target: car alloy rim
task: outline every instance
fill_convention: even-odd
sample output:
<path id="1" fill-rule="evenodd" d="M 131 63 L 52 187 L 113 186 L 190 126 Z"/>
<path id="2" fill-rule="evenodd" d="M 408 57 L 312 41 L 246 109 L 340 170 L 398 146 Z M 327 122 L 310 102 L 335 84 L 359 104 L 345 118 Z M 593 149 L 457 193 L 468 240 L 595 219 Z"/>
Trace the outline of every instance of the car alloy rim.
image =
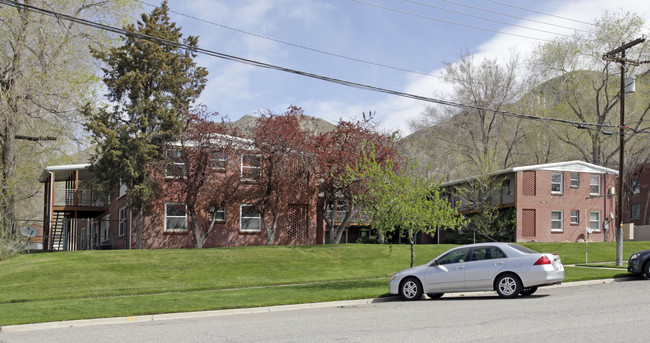
<path id="1" fill-rule="evenodd" d="M 502 279 L 501 280 L 499 284 L 499 288 L 502 293 L 506 295 L 510 295 L 514 293 L 516 285 L 516 283 L 514 279 L 510 277 L 506 277 Z"/>
<path id="2" fill-rule="evenodd" d="M 409 281 L 404 284 L 403 289 L 404 294 L 408 299 L 415 297 L 415 296 L 417 293 L 417 286 L 414 281 Z"/>

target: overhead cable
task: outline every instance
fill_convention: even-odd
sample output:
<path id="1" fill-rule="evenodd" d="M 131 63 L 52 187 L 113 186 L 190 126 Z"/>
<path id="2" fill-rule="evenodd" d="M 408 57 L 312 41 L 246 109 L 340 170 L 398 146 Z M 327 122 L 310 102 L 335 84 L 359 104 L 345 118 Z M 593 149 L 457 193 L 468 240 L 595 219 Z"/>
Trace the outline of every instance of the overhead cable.
<path id="1" fill-rule="evenodd" d="M 475 29 L 497 33 L 529 39 L 540 41 L 549 42 L 547 39 L 539 38 L 523 35 L 507 32 L 491 29 L 483 27 L 466 24 L 448 20 L 419 14 L 401 10 L 379 5 L 366 2 L 358 0 L 349 0 L 351 1 L 368 6 L 379 8 L 408 15 L 419 17 L 426 19 L 447 23 L 455 25 L 467 27 Z"/>
<path id="2" fill-rule="evenodd" d="M 544 15 L 561 19 L 589 25 L 595 25 L 592 23 L 586 22 L 578 20 L 560 16 L 547 13 L 535 10 L 506 3 L 494 0 L 487 0 L 487 1 L 498 4 L 504 6 L 515 8 L 535 13 Z"/>
<path id="3" fill-rule="evenodd" d="M 360 89 L 373 91 L 436 104 L 474 110 L 486 111 L 511 117 L 538 121 L 559 123 L 596 129 L 609 128 L 620 128 L 616 125 L 579 122 L 563 119 L 542 117 L 501 110 L 493 109 L 423 96 L 391 90 L 354 82 L 329 77 L 274 65 L 221 53 L 189 45 L 139 33 L 64 14 L 9 0 L 0 0 L 1 4 L 42 14 L 69 21 L 90 27 L 157 43 L 172 47 L 223 59 L 263 68 L 281 71 L 320 80 Z"/>
<path id="4" fill-rule="evenodd" d="M 517 19 L 536 23 L 560 28 L 573 30 L 583 32 L 588 32 L 587 30 L 566 26 L 555 24 L 533 19 L 529 18 L 522 17 L 514 15 L 493 10 L 476 6 L 471 5 L 449 0 L 440 0 L 442 1 L 464 7 L 475 9 L 486 12 L 509 17 Z"/>
<path id="5" fill-rule="evenodd" d="M 404 72 L 416 74 L 441 78 L 441 76 L 419 71 L 398 67 L 388 65 L 356 58 L 338 54 L 322 50 L 301 45 L 273 38 L 235 28 L 211 21 L 169 9 L 169 12 L 208 24 L 218 26 L 225 29 L 267 40 L 286 45 L 310 51 L 335 57 L 385 68 L 391 69 Z M 149 6 L 156 7 L 156 6 L 145 1 L 137 0 L 138 1 Z"/>
<path id="6" fill-rule="evenodd" d="M 558 33 L 541 29 L 505 22 L 485 17 L 475 15 L 445 8 L 413 0 L 405 0 L 405 1 L 416 4 L 453 13 L 471 17 L 483 20 L 511 26 L 540 32 L 547 33 L 560 36 L 570 37 L 568 34 Z"/>

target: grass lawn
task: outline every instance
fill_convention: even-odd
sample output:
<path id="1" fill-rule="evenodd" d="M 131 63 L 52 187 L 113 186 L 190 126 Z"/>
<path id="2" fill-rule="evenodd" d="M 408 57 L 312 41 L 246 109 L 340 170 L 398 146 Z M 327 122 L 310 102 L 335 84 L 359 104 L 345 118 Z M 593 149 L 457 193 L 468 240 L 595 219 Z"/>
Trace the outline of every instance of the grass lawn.
<path id="1" fill-rule="evenodd" d="M 143 315 L 149 314 L 263 306 L 378 297 L 387 293 L 387 281 L 394 272 L 409 267 L 409 245 L 367 245 L 349 244 L 296 247 L 251 247 L 192 250 L 138 250 L 90 251 L 21 255 L 0 263 L 0 325 L 6 325 L 88 318 Z M 577 243 L 535 243 L 524 245 L 539 251 L 559 253 L 565 265 L 584 263 L 585 245 Z M 566 267 L 565 282 L 606 278 L 627 275 L 626 271 L 591 268 Z M 612 262 L 615 258 L 615 243 L 589 243 L 589 262 Z M 447 245 L 418 245 L 416 249 L 416 264 L 423 264 L 453 246 Z M 649 243 L 625 242 L 625 260 L 632 252 L 648 248 Z"/>

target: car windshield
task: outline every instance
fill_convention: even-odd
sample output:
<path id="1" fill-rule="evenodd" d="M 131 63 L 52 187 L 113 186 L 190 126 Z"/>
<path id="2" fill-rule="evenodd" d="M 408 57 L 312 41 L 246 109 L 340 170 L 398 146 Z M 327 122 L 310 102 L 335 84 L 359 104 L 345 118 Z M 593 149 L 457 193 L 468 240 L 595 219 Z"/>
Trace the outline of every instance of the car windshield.
<path id="1" fill-rule="evenodd" d="M 534 253 L 534 254 L 538 253 L 538 252 L 523 246 L 516 244 L 509 244 L 509 246 L 523 253 Z"/>

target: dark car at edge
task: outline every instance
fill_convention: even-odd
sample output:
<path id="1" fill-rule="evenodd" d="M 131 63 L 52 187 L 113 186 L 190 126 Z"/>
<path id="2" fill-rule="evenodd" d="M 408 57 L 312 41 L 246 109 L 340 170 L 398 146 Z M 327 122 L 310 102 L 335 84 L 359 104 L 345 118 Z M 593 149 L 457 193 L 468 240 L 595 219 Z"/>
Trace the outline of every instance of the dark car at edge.
<path id="1" fill-rule="evenodd" d="M 645 274 L 650 279 L 650 249 L 647 250 L 640 251 L 632 254 L 628 262 L 628 267 L 627 269 L 629 273 L 638 274 L 638 275 Z"/>

